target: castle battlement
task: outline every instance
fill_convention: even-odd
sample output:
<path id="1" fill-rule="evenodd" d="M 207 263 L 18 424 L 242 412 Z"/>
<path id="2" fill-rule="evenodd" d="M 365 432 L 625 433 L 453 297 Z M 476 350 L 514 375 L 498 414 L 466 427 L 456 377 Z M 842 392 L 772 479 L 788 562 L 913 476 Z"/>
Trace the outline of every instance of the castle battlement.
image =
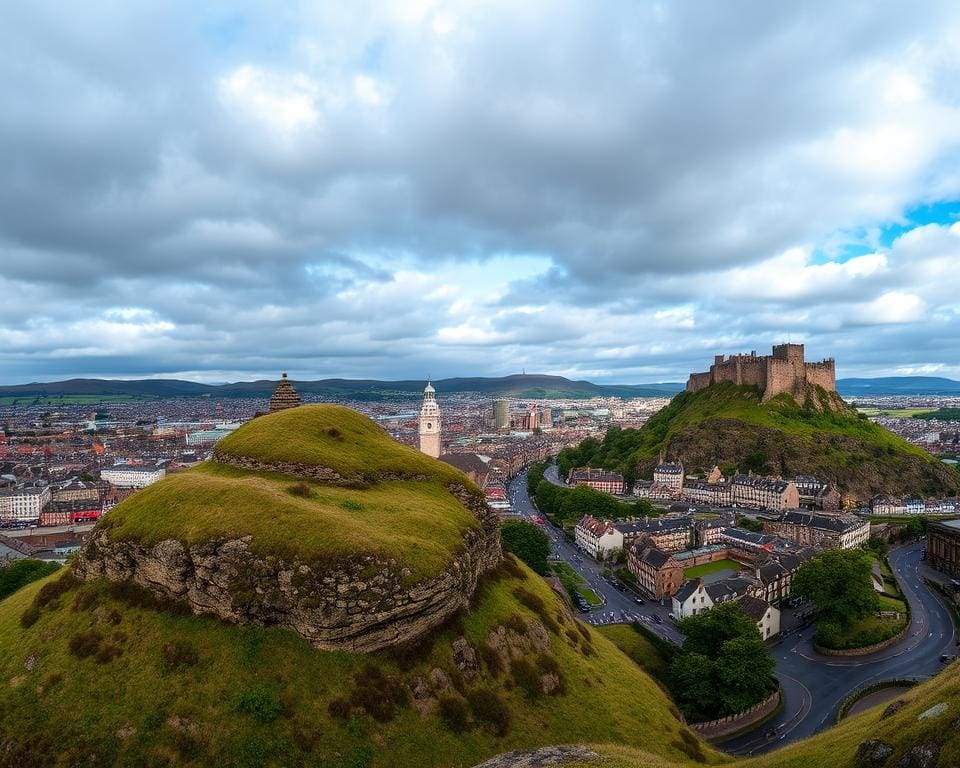
<path id="1" fill-rule="evenodd" d="M 708 372 L 692 373 L 688 380 L 686 389 L 693 392 L 701 390 L 715 383 L 730 382 L 739 385 L 757 386 L 762 390 L 764 402 L 782 392 L 796 397 L 805 395 L 809 388 L 819 386 L 828 391 L 836 391 L 835 370 L 835 361 L 831 358 L 816 362 L 804 362 L 804 344 L 781 344 L 773 346 L 771 355 L 758 356 L 755 350 L 748 354 L 716 355 Z"/>

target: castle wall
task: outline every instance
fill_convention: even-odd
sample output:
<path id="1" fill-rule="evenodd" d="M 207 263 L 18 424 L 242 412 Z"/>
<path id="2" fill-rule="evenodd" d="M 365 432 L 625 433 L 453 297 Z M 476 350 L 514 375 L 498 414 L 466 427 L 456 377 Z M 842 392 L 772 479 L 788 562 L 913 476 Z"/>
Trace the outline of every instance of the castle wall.
<path id="1" fill-rule="evenodd" d="M 765 358 L 759 358 L 752 360 L 744 361 L 741 366 L 741 374 L 739 383 L 743 385 L 758 386 L 762 391 L 766 388 L 767 382 L 767 374 Z"/>
<path id="2" fill-rule="evenodd" d="M 827 391 L 835 391 L 836 387 L 835 364 L 833 360 L 822 361 L 824 362 L 810 363 L 805 364 L 805 373 L 807 381 L 814 386 L 821 386 Z"/>
<path id="3" fill-rule="evenodd" d="M 709 372 L 691 373 L 687 383 L 687 390 L 694 392 L 701 390 L 715 383 L 729 382 L 738 385 L 758 386 L 763 393 L 763 399 L 767 400 L 781 393 L 797 396 L 803 392 L 808 384 L 821 386 L 828 391 L 836 391 L 835 362 L 831 359 L 815 363 L 804 363 L 804 344 L 781 344 L 773 347 L 773 354 L 769 356 L 757 356 L 754 351 L 749 354 L 733 355 L 726 359 L 721 355 L 716 356 Z"/>
<path id="4" fill-rule="evenodd" d="M 797 385 L 796 370 L 792 361 L 770 357 L 767 361 L 767 383 L 763 398 L 767 400 L 779 394 L 784 393 L 792 394 L 798 389 Z"/>
<path id="5" fill-rule="evenodd" d="M 695 392 L 707 388 L 711 383 L 711 372 L 703 372 L 701 373 L 691 373 L 687 383 L 686 391 Z"/>

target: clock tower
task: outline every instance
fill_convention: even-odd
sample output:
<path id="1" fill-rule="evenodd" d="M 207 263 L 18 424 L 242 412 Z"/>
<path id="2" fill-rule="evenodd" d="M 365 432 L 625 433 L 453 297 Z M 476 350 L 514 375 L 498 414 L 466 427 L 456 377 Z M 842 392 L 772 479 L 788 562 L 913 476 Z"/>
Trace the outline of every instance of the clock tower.
<path id="1" fill-rule="evenodd" d="M 440 457 L 441 447 L 441 423 L 440 414 L 435 394 L 435 390 L 429 380 L 424 390 L 424 395 L 419 416 L 419 445 L 420 451 L 435 458 Z"/>

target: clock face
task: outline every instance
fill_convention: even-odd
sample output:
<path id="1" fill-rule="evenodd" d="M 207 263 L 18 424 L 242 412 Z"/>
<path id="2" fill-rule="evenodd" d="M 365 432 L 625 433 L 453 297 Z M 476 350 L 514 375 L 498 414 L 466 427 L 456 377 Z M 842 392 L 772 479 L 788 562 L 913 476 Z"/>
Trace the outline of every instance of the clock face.
<path id="1" fill-rule="evenodd" d="M 428 422 L 426 425 L 427 430 L 432 429 L 432 423 Z"/>

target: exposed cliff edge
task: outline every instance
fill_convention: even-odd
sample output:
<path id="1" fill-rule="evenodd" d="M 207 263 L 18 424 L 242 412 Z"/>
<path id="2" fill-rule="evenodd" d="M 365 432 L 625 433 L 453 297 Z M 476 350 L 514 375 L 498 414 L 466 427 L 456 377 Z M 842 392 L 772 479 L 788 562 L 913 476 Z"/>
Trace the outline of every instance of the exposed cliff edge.
<path id="1" fill-rule="evenodd" d="M 249 456 L 225 451 L 209 466 L 171 477 L 137 494 L 108 515 L 80 551 L 72 570 L 80 578 L 132 582 L 166 599 L 183 602 L 196 614 L 212 614 L 230 622 L 288 627 L 321 649 L 365 652 L 415 640 L 467 605 L 482 574 L 500 562 L 499 521 L 476 488 L 453 469 L 397 444 L 363 416 L 332 406 L 309 406 L 263 417 L 237 430 L 240 446 L 247 441 L 267 449 L 274 430 L 305 435 L 300 449 L 287 438 L 277 453 Z M 351 452 L 338 462 L 337 450 L 351 442 L 364 444 L 369 466 L 358 467 Z"/>

